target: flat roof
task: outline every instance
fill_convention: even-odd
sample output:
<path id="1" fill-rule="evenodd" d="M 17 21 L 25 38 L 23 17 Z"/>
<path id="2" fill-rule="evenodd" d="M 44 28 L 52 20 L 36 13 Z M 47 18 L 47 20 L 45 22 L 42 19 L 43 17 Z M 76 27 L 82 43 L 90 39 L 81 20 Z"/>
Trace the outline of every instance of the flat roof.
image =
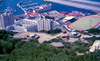
<path id="1" fill-rule="evenodd" d="M 68 20 L 69 20 L 75 17 L 73 16 L 68 16 L 63 19 Z"/>
<path id="2" fill-rule="evenodd" d="M 62 42 L 53 42 L 50 44 L 56 47 L 64 47 L 64 46 Z"/>
<path id="3" fill-rule="evenodd" d="M 67 16 L 78 16 L 83 14 L 80 13 L 71 13 L 67 14 Z"/>

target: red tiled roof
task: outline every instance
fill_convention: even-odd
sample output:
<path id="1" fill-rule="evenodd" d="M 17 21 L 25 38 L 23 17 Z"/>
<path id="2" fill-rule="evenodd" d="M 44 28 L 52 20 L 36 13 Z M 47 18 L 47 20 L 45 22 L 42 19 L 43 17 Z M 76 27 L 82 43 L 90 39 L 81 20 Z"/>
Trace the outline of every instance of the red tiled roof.
<path id="1" fill-rule="evenodd" d="M 52 6 L 49 4 L 45 4 L 47 5 L 42 5 L 42 7 Z"/>
<path id="2" fill-rule="evenodd" d="M 63 15 L 68 14 L 68 12 L 62 11 L 60 12 L 59 13 Z"/>
<path id="3" fill-rule="evenodd" d="M 39 16 L 40 14 L 41 13 L 31 12 L 27 12 L 30 16 L 34 17 L 35 16 Z"/>

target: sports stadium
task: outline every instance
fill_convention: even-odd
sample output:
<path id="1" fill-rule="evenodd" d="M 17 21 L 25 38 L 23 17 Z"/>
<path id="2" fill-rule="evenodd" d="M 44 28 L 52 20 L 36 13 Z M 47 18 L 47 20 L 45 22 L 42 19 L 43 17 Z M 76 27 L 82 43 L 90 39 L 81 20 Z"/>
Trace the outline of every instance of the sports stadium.
<path id="1" fill-rule="evenodd" d="M 74 22 L 68 25 L 67 28 L 69 29 L 71 29 L 74 30 L 72 29 L 77 30 L 81 30 L 79 31 L 86 30 L 92 28 L 98 28 L 99 27 L 100 29 L 100 16 L 92 15 L 90 16 L 88 16 L 82 17 L 78 19 Z"/>

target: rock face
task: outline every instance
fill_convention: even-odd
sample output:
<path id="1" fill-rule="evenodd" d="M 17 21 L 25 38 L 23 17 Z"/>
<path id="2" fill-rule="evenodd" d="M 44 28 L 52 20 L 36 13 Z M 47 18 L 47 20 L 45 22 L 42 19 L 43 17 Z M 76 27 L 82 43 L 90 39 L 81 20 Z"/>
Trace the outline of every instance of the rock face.
<path id="1" fill-rule="evenodd" d="M 44 1 L 49 1 L 61 4 L 75 7 L 89 10 L 100 11 L 100 3 L 99 2 L 95 2 L 83 0 L 46 0 Z"/>

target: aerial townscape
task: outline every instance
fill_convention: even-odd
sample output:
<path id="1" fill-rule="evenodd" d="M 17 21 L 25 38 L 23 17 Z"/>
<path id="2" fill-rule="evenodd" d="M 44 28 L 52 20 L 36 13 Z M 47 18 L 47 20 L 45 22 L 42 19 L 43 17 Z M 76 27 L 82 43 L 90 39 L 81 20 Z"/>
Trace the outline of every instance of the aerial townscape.
<path id="1" fill-rule="evenodd" d="M 5 0 L 0 0 L 0 43 L 0 61 L 100 61 L 100 1 L 96 2 L 97 1 L 79 0 L 36 0 L 38 1 L 32 0 L 21 0 L 17 1 L 17 2 L 13 0 L 9 1 Z M 17 9 L 14 8 L 16 7 Z"/>

